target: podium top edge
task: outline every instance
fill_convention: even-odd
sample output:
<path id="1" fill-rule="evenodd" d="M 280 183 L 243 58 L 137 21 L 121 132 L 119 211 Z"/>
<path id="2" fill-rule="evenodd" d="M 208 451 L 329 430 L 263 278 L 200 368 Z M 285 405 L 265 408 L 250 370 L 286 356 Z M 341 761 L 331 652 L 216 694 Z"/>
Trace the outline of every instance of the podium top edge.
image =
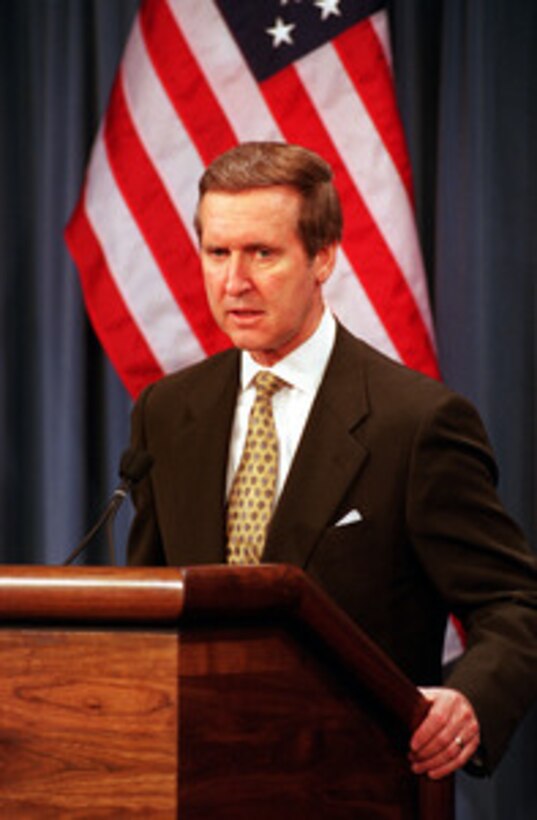
<path id="1" fill-rule="evenodd" d="M 159 621 L 164 622 L 177 621 L 182 612 L 184 600 L 184 574 L 179 568 L 157 568 L 77 566 L 63 567 L 43 565 L 0 565 L 0 623 L 19 622 L 38 624 L 44 621 L 69 622 L 73 621 L 85 623 Z"/>

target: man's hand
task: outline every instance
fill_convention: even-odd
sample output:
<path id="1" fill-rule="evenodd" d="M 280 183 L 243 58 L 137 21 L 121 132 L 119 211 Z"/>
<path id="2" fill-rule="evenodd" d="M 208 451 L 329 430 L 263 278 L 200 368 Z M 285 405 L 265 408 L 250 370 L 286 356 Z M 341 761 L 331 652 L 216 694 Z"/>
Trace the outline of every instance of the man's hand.
<path id="1" fill-rule="evenodd" d="M 456 690 L 447 688 L 421 688 L 421 692 L 432 704 L 428 714 L 411 737 L 409 759 L 416 774 L 427 774 L 430 778 L 437 779 L 449 774 L 466 764 L 478 748 L 480 741 L 479 725 L 473 708 L 466 697 Z"/>

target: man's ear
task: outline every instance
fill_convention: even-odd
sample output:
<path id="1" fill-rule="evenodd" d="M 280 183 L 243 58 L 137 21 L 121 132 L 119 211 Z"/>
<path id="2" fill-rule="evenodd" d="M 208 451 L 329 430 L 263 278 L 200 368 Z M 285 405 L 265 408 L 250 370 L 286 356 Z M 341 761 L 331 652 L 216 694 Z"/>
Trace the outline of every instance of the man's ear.
<path id="1" fill-rule="evenodd" d="M 319 284 L 324 284 L 331 274 L 335 266 L 338 244 L 334 242 L 332 244 L 325 246 L 319 250 L 314 258 L 313 263 L 315 267 L 315 272 L 316 278 Z"/>

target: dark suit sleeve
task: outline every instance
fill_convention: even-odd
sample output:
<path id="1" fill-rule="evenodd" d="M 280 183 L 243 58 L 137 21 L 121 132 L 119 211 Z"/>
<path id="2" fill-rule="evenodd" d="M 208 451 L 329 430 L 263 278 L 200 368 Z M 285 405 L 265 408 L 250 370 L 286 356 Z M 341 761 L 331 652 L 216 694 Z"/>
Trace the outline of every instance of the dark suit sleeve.
<path id="1" fill-rule="evenodd" d="M 495 490 L 496 468 L 489 444 L 478 415 L 465 400 L 450 394 L 441 401 L 421 424 L 413 450 L 407 501 L 407 514 L 413 542 L 424 567 L 453 613 L 460 619 L 467 633 L 467 650 L 449 675 L 446 684 L 463 692 L 474 706 L 480 723 L 486 764 L 490 770 L 495 766 L 518 722 L 537 696 L 537 563 L 518 527 L 505 512 Z"/>
<path id="2" fill-rule="evenodd" d="M 135 507 L 135 517 L 130 530 L 127 551 L 128 565 L 153 566 L 166 564 L 156 515 L 155 504 L 150 474 L 134 487 L 132 495 Z M 141 395 L 134 406 L 131 417 L 131 446 L 137 449 L 147 450 L 147 443 L 145 431 L 145 406 L 152 389 L 151 385 Z"/>

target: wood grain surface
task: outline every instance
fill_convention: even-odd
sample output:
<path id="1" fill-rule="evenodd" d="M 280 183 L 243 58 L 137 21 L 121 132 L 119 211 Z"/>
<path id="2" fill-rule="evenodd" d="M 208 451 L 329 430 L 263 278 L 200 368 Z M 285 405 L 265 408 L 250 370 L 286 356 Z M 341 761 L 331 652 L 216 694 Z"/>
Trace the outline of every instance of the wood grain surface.
<path id="1" fill-rule="evenodd" d="M 174 633 L 146 633 L 133 631 L 55 630 L 0 630 L 0 818 L 64 818 L 134 817 L 175 818 L 177 805 L 178 643 Z"/>
<path id="2" fill-rule="evenodd" d="M 180 773 L 179 816 L 185 820 L 209 817 L 240 820 L 270 818 L 332 818 L 366 820 L 417 820 L 419 795 L 418 780 L 410 772 L 406 759 L 407 731 L 378 709 L 370 696 L 338 669 L 329 674 L 313 648 L 295 640 L 287 630 L 266 628 L 245 639 L 242 632 L 196 634 L 182 640 L 181 686 Z"/>

